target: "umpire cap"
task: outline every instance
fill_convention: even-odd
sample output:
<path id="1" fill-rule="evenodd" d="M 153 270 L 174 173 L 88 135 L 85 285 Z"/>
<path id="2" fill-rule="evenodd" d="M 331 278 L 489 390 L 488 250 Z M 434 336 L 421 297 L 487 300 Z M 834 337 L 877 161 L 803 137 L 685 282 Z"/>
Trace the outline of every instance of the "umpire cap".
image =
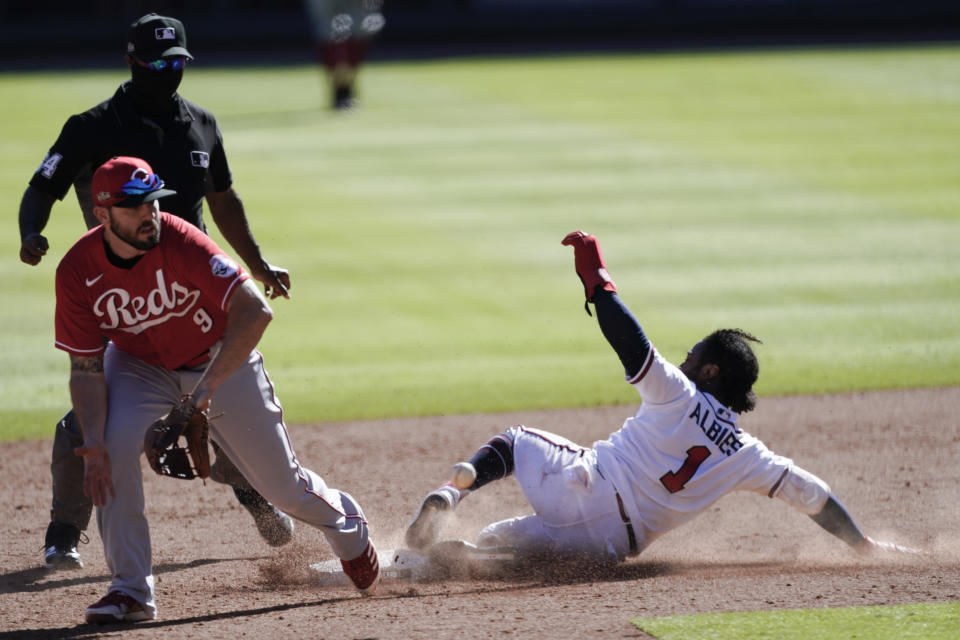
<path id="1" fill-rule="evenodd" d="M 174 18 L 159 15 L 154 12 L 143 16 L 130 25 L 127 36 L 126 53 L 146 62 L 166 57 L 184 56 L 192 60 L 192 56 L 186 48 L 186 33 L 182 22 Z"/>

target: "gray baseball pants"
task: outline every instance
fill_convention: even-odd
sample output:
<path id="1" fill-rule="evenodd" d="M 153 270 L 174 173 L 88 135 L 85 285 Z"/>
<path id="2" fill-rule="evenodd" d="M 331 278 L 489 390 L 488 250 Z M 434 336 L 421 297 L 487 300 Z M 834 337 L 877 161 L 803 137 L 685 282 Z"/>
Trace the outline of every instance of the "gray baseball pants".
<path id="1" fill-rule="evenodd" d="M 319 475 L 301 465 L 295 455 L 274 388 L 264 368 L 261 354 L 254 350 L 244 364 L 215 391 L 210 404 L 211 435 L 255 489 L 285 513 L 321 530 L 337 557 L 349 560 L 360 555 L 368 545 L 369 531 L 359 504 L 347 493 L 328 487 Z M 204 368 L 171 371 L 149 364 L 116 348 L 112 343 L 107 348 L 104 365 L 108 391 L 108 408 L 105 443 L 110 459 L 115 497 L 97 509 L 97 521 L 104 548 L 105 559 L 112 575 L 110 590 L 118 590 L 143 603 L 149 612 L 156 613 L 148 521 L 144 513 L 144 498 L 140 456 L 146 429 L 184 395 L 193 389 Z"/>

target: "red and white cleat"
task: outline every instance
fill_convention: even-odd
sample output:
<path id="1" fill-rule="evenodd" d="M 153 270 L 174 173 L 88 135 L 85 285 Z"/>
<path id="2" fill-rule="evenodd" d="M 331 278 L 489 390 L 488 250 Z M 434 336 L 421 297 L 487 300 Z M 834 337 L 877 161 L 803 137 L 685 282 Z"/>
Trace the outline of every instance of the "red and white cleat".
<path id="1" fill-rule="evenodd" d="M 373 545 L 372 541 L 368 541 L 367 547 L 358 557 L 351 560 L 340 560 L 344 572 L 350 579 L 358 590 L 365 595 L 372 595 L 380 578 L 380 568 L 378 555 Z"/>
<path id="2" fill-rule="evenodd" d="M 130 596 L 119 591 L 115 590 L 109 592 L 106 596 L 85 610 L 86 623 L 101 624 L 144 621 L 154 619 L 154 615 L 147 611 L 145 606 Z"/>

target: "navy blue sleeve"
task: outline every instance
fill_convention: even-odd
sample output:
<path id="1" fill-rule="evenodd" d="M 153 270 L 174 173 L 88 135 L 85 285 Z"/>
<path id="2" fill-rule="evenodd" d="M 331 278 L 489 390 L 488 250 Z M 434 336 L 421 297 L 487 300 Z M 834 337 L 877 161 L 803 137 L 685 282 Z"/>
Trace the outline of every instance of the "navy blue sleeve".
<path id="1" fill-rule="evenodd" d="M 622 362 L 628 379 L 638 374 L 652 347 L 642 328 L 631 312 L 614 292 L 598 289 L 593 300 L 599 325 L 603 334 Z"/>
<path id="2" fill-rule="evenodd" d="M 29 184 L 43 192 L 60 200 L 64 198 L 77 176 L 90 164 L 92 151 L 95 147 L 91 140 L 92 128 L 88 114 L 84 113 L 70 117 L 64 125 L 59 136 L 30 180 Z"/>

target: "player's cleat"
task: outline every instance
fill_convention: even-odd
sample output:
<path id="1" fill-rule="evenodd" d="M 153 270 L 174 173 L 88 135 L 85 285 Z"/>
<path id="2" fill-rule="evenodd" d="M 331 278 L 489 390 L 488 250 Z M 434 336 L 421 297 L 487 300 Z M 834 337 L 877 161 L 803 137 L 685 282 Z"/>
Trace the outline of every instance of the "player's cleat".
<path id="1" fill-rule="evenodd" d="M 269 503 L 264 497 L 254 490 L 233 487 L 234 492 L 241 505 L 245 507 L 253 517 L 257 528 L 262 538 L 271 546 L 277 547 L 285 545 L 291 541 L 294 530 L 294 524 L 292 518 Z"/>
<path id="2" fill-rule="evenodd" d="M 353 88 L 349 85 L 335 86 L 332 105 L 335 110 L 347 111 L 355 108 L 358 104 L 353 94 Z"/>
<path id="3" fill-rule="evenodd" d="M 67 523 L 55 522 L 50 522 L 46 531 L 44 547 L 45 567 L 50 570 L 62 570 L 81 569 L 83 565 L 78 549 L 78 545 L 81 538 L 81 531 L 76 527 Z"/>
<path id="4" fill-rule="evenodd" d="M 150 620 L 156 617 L 147 611 L 143 605 L 133 598 L 119 591 L 115 590 L 109 592 L 106 596 L 86 609 L 85 618 L 87 623 L 106 624 L 125 622 L 136 622 Z"/>
<path id="5" fill-rule="evenodd" d="M 448 482 L 426 496 L 413 519 L 408 527 L 405 537 L 406 543 L 412 550 L 424 550 L 437 542 L 441 526 L 456 506 L 463 493 Z"/>
<path id="6" fill-rule="evenodd" d="M 372 595 L 380 578 L 380 568 L 378 555 L 373 545 L 372 541 L 368 541 L 367 547 L 358 557 L 351 560 L 341 560 L 343 571 L 350 579 L 358 590 L 365 595 Z"/>

